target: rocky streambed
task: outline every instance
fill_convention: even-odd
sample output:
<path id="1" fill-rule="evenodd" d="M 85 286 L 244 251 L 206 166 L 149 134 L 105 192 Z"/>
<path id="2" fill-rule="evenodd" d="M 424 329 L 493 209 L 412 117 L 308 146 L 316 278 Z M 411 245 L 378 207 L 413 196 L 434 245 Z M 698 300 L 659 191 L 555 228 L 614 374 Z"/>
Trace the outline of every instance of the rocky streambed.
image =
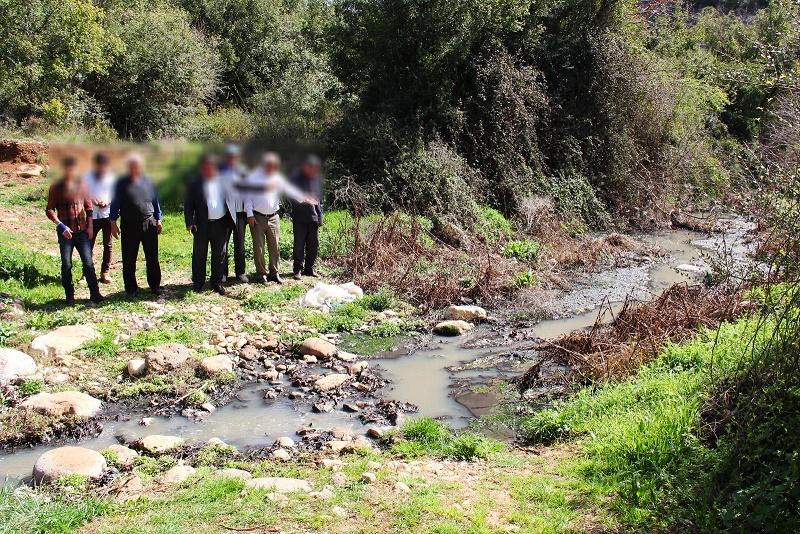
<path id="1" fill-rule="evenodd" d="M 65 445 L 80 443 L 81 448 L 96 452 L 119 447 L 151 454 L 148 443 L 163 437 L 179 450 L 191 451 L 205 444 L 229 444 L 242 453 L 263 455 L 281 461 L 318 450 L 339 451 L 373 447 L 386 430 L 407 416 L 424 415 L 449 421 L 453 427 L 462 427 L 475 417 L 491 412 L 499 399 L 488 385 L 514 377 L 537 359 L 534 342 L 593 325 L 598 318 L 598 307 L 611 314 L 628 294 L 646 300 L 676 282 L 696 280 L 710 269 L 706 255 L 713 252 L 711 243 L 696 244 L 707 236 L 686 231 L 671 231 L 640 238 L 665 251 L 663 258 L 635 258 L 624 265 L 578 277 L 570 289 L 541 304 L 552 319 L 536 322 L 529 319 L 493 318 L 481 310 L 448 314 L 454 325 L 436 329 L 446 335 L 431 334 L 408 349 L 401 348 L 366 358 L 339 349 L 337 334 L 309 339 L 296 352 L 269 336 L 218 335 L 205 349 L 219 354 L 193 359 L 184 346 L 162 346 L 148 350 L 143 359 L 132 358 L 126 371 L 132 380 L 149 373 L 174 374 L 184 372 L 187 362 L 191 363 L 191 373 L 206 380 L 201 386 L 180 397 L 144 394 L 133 401 L 108 401 L 101 405 L 94 397 L 67 391 L 54 399 L 50 393 L 30 396 L 20 408 L 52 417 L 63 417 L 74 423 L 47 445 L 6 449 L 0 456 L 0 471 L 10 482 L 30 479 L 36 461 Z M 65 329 L 50 336 L 60 342 L 71 338 L 76 347 L 85 342 L 87 333 Z M 42 353 L 65 364 L 72 353 L 40 342 Z M 57 385 L 58 372 L 47 376 L 48 384 Z M 193 396 L 202 394 L 204 403 L 186 402 Z M 87 459 L 98 458 L 81 450 L 72 452 Z M 70 457 L 69 450 L 52 456 Z M 19 358 L 22 374 L 27 360 Z"/>

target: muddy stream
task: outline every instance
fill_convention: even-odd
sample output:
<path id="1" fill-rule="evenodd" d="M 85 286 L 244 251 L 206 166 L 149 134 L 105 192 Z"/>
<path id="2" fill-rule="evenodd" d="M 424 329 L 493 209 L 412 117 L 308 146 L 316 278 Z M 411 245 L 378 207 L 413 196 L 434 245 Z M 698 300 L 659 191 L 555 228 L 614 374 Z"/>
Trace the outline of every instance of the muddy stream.
<path id="1" fill-rule="evenodd" d="M 646 241 L 659 246 L 670 254 L 661 261 L 649 262 L 588 275 L 554 304 L 554 315 L 564 318 L 544 321 L 516 332 L 511 341 L 488 346 L 480 341 L 496 336 L 497 325 L 485 324 L 458 338 L 432 337 L 426 348 L 409 352 L 401 349 L 373 357 L 369 364 L 391 382 L 381 391 L 384 397 L 418 405 L 419 412 L 409 416 L 431 416 L 447 421 L 454 428 L 464 427 L 474 418 L 488 412 L 497 402 L 492 392 L 484 392 L 479 386 L 501 378 L 508 378 L 525 370 L 536 356 L 524 354 L 535 338 L 547 339 L 595 324 L 601 304 L 616 312 L 627 295 L 648 300 L 676 282 L 697 280 L 708 267 L 703 256 L 721 247 L 722 238 L 682 231 L 666 231 L 639 237 Z M 119 441 L 121 435 L 128 440 L 154 434 L 177 435 L 193 441 L 206 441 L 214 436 L 244 451 L 253 447 L 269 447 L 279 436 L 294 436 L 298 428 L 311 426 L 322 429 L 344 426 L 363 433 L 364 428 L 356 414 L 337 409 L 328 413 L 316 413 L 306 404 L 296 403 L 284 397 L 273 400 L 264 399 L 265 384 L 251 383 L 239 391 L 235 398 L 198 422 L 180 416 L 154 417 L 151 425 L 143 426 L 138 422 L 149 415 L 146 411 L 130 413 L 126 420 L 109 419 L 98 437 L 82 442 L 81 446 L 99 451 Z M 51 446 L 37 446 L 0 454 L 0 479 L 12 484 L 27 479 L 37 458 Z M 736 236 L 727 235 L 727 241 L 736 243 Z"/>

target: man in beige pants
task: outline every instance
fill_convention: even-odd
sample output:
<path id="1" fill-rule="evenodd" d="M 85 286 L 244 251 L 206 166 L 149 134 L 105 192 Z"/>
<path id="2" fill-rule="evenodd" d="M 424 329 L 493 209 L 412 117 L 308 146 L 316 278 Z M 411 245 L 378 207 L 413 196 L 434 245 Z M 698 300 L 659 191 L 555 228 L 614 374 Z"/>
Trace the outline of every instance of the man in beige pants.
<path id="1" fill-rule="evenodd" d="M 308 197 L 301 191 L 287 182 L 279 171 L 280 159 L 275 153 L 268 153 L 263 157 L 262 166 L 248 176 L 245 186 L 246 190 L 245 209 L 253 240 L 254 260 L 256 269 L 257 281 L 264 284 L 271 282 L 282 284 L 279 269 L 280 258 L 279 249 L 280 218 L 278 214 L 281 195 L 285 194 L 298 202 L 316 203 L 316 201 Z M 265 243 L 269 259 L 269 266 L 267 267 L 265 255 Z"/>

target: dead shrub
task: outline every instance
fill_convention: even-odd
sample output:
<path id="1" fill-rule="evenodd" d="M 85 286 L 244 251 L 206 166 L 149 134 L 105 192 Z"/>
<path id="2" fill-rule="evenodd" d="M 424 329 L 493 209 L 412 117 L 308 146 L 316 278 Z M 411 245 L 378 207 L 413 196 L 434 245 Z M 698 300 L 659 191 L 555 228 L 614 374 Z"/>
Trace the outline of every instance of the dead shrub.
<path id="1" fill-rule="evenodd" d="M 624 379 L 658 356 L 667 342 L 682 342 L 690 340 L 701 328 L 716 328 L 724 321 L 730 321 L 752 309 L 752 304 L 743 300 L 741 291 L 728 292 L 722 289 L 682 283 L 673 285 L 652 302 L 642 302 L 627 298 L 621 310 L 608 325 L 599 320 L 589 330 L 577 330 L 538 347 L 543 360 L 570 366 L 572 381 L 582 384 Z M 528 384 L 534 377 L 523 377 L 517 383 Z M 534 366 L 528 373 L 538 373 L 538 368 Z"/>

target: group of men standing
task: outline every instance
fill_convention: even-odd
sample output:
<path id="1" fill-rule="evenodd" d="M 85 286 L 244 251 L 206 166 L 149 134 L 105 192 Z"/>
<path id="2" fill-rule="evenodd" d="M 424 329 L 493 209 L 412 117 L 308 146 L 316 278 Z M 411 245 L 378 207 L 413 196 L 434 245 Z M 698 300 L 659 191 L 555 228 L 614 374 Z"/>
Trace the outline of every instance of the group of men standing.
<path id="1" fill-rule="evenodd" d="M 248 226 L 252 236 L 257 281 L 263 283 L 282 283 L 279 271 L 280 200 L 286 195 L 291 201 L 294 236 L 293 259 L 293 277 L 299 280 L 302 275 L 317 277 L 314 267 L 319 247 L 318 232 L 323 220 L 320 160 L 314 156 L 307 156 L 288 181 L 280 172 L 280 160 L 276 153 L 267 153 L 257 169 L 248 174 L 240 161 L 240 149 L 234 145 L 226 147 L 224 160 L 220 165 L 214 156 L 203 156 L 198 175 L 188 186 L 184 209 L 186 228 L 193 235 L 192 282 L 194 291 L 201 291 L 205 285 L 209 249 L 211 257 L 210 285 L 213 291 L 224 295 L 228 268 L 228 244 L 233 236 L 234 273 L 241 282 L 249 282 L 246 272 L 245 239 Z M 147 283 L 156 297 L 163 293 L 158 252 L 158 238 L 162 230 L 162 212 L 155 186 L 144 173 L 142 156 L 131 154 L 127 160 L 127 173 L 117 179 L 111 174 L 107 155 L 99 153 L 95 156 L 93 169 L 84 178 L 78 174 L 76 159 L 65 158 L 62 178 L 50 186 L 46 211 L 48 218 L 56 225 L 61 258 L 61 275 L 67 303 L 74 304 L 74 286 L 71 273 L 73 251 L 77 249 L 92 302 L 100 303 L 103 299 L 98 284 L 111 282 L 109 271 L 112 260 L 113 238 L 120 239 L 125 293 L 132 297 L 137 295 L 136 265 L 139 249 L 144 251 Z M 100 278 L 96 275 L 92 254 L 97 238 L 102 233 L 103 255 Z"/>

